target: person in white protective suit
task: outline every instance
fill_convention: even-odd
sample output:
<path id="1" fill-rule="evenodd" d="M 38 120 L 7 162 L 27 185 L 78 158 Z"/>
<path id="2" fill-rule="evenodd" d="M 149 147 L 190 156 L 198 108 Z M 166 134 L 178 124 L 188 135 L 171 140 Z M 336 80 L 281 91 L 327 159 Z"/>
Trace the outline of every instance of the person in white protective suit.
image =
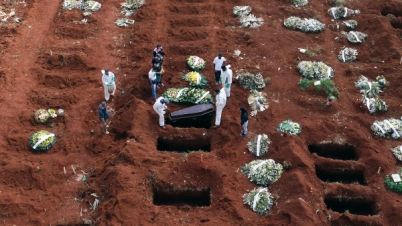
<path id="1" fill-rule="evenodd" d="M 217 89 L 215 90 L 216 94 L 216 115 L 215 124 L 214 128 L 216 128 L 220 126 L 222 112 L 224 107 L 225 107 L 227 98 L 223 88 L 221 90 Z"/>
<path id="2" fill-rule="evenodd" d="M 157 97 L 155 104 L 153 105 L 153 109 L 154 109 L 157 114 L 158 112 L 159 118 L 159 124 L 161 128 L 166 129 L 165 125 L 165 119 L 164 117 L 165 111 L 167 108 L 166 104 L 169 104 L 169 100 L 168 99 L 163 97 L 159 97 L 158 99 Z"/>
<path id="3" fill-rule="evenodd" d="M 108 101 L 110 97 L 110 95 L 114 95 L 116 90 L 115 77 L 114 73 L 111 72 L 106 69 L 101 71 L 102 73 L 102 80 L 104 88 L 105 98 L 106 101 Z M 113 90 L 111 94 L 109 92 L 109 88 L 110 86 Z"/>
<path id="4" fill-rule="evenodd" d="M 233 73 L 231 69 L 230 70 L 230 65 L 225 66 L 224 64 L 221 68 L 222 68 L 222 74 L 221 72 L 222 82 L 222 87 L 223 87 L 226 94 L 227 99 L 229 99 L 230 95 L 230 91 L 232 82 Z"/>

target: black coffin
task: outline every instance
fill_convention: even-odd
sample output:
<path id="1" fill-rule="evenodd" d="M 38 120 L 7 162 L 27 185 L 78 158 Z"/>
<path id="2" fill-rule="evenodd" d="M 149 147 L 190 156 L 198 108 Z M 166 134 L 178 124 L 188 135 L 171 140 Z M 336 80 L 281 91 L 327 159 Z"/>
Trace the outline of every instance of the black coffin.
<path id="1" fill-rule="evenodd" d="M 175 127 L 187 127 L 206 128 L 210 128 L 213 115 L 215 111 L 213 104 L 200 104 L 173 112 L 169 113 L 167 123 Z"/>

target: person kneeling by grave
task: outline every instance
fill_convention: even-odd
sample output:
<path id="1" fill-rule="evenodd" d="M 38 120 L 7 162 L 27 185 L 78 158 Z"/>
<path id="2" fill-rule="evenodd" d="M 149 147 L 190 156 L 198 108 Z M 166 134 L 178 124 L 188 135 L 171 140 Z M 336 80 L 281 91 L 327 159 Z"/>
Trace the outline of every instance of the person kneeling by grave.
<path id="1" fill-rule="evenodd" d="M 165 125 L 165 119 L 164 117 L 165 111 L 167 108 L 166 104 L 169 104 L 169 99 L 163 97 L 159 97 L 156 101 L 154 105 L 153 104 L 153 109 L 154 109 L 157 114 L 158 112 L 159 118 L 159 124 L 161 128 L 166 129 Z"/>

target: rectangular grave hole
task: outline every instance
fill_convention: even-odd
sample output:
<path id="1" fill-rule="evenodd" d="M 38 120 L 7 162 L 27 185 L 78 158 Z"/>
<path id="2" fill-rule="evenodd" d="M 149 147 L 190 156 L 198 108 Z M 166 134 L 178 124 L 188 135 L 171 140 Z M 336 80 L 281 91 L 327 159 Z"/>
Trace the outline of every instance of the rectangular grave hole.
<path id="1" fill-rule="evenodd" d="M 179 189 L 171 188 L 166 189 L 153 189 L 153 204 L 156 205 L 161 206 L 165 205 L 170 206 L 176 206 L 187 205 L 195 207 L 203 207 L 211 205 L 211 189 L 209 188 L 196 189 L 190 188 L 183 188 Z"/>
<path id="2" fill-rule="evenodd" d="M 166 151 L 182 153 L 187 153 L 195 151 L 210 152 L 211 146 L 210 148 L 210 143 L 209 139 L 204 136 L 200 135 L 199 137 L 188 137 L 190 138 L 182 137 L 171 137 L 167 138 L 163 137 L 159 137 L 157 141 L 157 150 L 162 151 Z"/>
<path id="3" fill-rule="evenodd" d="M 344 184 L 354 184 L 367 185 L 367 183 L 364 176 L 364 172 L 361 170 L 352 169 L 338 168 L 332 168 L 328 169 L 323 166 L 317 166 L 316 164 L 316 174 L 318 178 L 324 182 L 332 183 L 336 182 Z"/>
<path id="4" fill-rule="evenodd" d="M 311 153 L 315 153 L 319 156 L 323 157 L 328 158 L 343 160 L 356 160 L 359 158 L 356 154 L 355 146 L 350 144 L 325 143 L 323 144 L 314 144 L 308 145 L 308 148 Z"/>
<path id="5" fill-rule="evenodd" d="M 359 199 L 347 198 L 343 198 L 342 196 L 338 196 L 338 197 L 327 198 L 326 197 L 324 201 L 327 207 L 327 209 L 331 209 L 333 211 L 341 213 L 347 213 L 359 215 L 373 215 L 377 214 L 374 207 L 375 207 L 375 203 L 372 201 Z"/>

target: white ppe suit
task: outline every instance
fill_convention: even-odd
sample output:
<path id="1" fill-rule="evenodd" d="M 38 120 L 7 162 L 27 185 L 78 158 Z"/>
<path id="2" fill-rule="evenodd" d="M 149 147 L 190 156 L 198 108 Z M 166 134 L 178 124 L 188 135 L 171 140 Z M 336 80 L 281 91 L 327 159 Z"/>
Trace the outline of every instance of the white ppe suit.
<path id="1" fill-rule="evenodd" d="M 226 99 L 227 101 L 226 95 L 223 88 L 222 88 L 219 93 L 219 94 L 216 95 L 216 116 L 215 125 L 218 126 L 220 125 L 222 112 L 224 107 L 226 104 Z"/>
<path id="2" fill-rule="evenodd" d="M 108 92 L 108 87 L 112 86 L 113 87 L 113 91 L 112 94 L 113 96 L 116 90 L 115 77 L 114 73 L 113 73 L 109 71 L 108 74 L 109 75 L 106 75 L 104 70 L 102 70 L 102 80 L 104 88 L 105 96 L 105 100 L 108 101 L 110 97 L 109 90 Z"/>
<path id="3" fill-rule="evenodd" d="M 154 109 L 157 114 L 158 112 L 159 118 L 159 124 L 161 127 L 164 126 L 165 122 L 164 117 L 165 111 L 163 111 L 167 108 L 165 104 L 163 103 L 162 105 L 161 100 L 165 98 L 161 97 L 158 97 L 160 98 L 157 98 L 155 104 L 154 102 L 153 109 Z"/>
<path id="4" fill-rule="evenodd" d="M 230 92 L 232 81 L 233 73 L 231 69 L 230 70 L 230 65 L 227 65 L 226 67 L 226 71 L 221 70 L 222 86 L 224 88 L 226 95 L 226 97 L 230 97 Z"/>

